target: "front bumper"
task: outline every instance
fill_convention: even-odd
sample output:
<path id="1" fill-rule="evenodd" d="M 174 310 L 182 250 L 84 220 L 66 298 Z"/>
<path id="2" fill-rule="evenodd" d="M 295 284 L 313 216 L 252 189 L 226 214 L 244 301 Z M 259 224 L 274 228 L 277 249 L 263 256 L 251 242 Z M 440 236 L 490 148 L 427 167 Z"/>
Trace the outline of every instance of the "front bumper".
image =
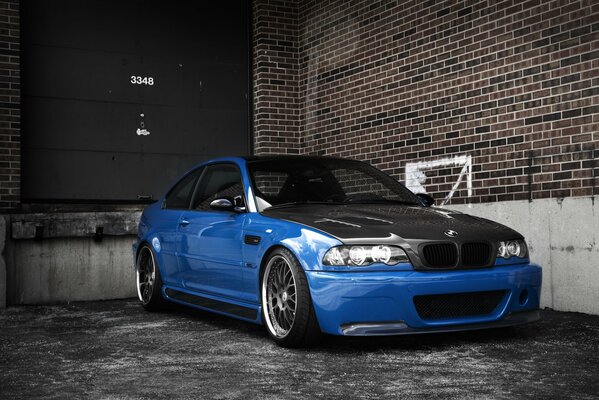
<path id="1" fill-rule="evenodd" d="M 515 325 L 539 320 L 538 310 L 542 275 L 541 267 L 532 263 L 524 265 L 504 266 L 475 270 L 430 272 L 410 271 L 376 272 L 338 272 L 306 271 L 315 311 L 322 331 L 330 334 L 341 335 L 391 335 L 480 329 Z M 504 290 L 505 294 L 494 309 L 489 313 L 482 315 L 428 319 L 421 318 L 414 303 L 414 296 L 491 291 Z"/>

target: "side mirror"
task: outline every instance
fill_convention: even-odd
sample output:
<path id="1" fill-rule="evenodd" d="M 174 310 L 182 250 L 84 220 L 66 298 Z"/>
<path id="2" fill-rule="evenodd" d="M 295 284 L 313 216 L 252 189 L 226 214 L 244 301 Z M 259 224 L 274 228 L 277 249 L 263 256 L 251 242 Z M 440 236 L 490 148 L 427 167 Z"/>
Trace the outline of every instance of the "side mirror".
<path id="1" fill-rule="evenodd" d="M 218 198 L 214 200 L 210 203 L 210 208 L 215 210 L 222 211 L 234 211 L 240 213 L 245 212 L 246 209 L 243 203 L 243 199 L 241 196 L 237 196 L 235 199 L 227 198 Z"/>
<path id="2" fill-rule="evenodd" d="M 215 210 L 222 211 L 233 211 L 235 207 L 232 201 L 226 198 L 220 198 L 213 200 L 210 204 L 210 208 Z"/>
<path id="3" fill-rule="evenodd" d="M 422 193 L 418 193 L 417 196 L 422 204 L 424 206 L 429 207 L 435 204 L 435 200 L 430 196 L 426 194 Z"/>

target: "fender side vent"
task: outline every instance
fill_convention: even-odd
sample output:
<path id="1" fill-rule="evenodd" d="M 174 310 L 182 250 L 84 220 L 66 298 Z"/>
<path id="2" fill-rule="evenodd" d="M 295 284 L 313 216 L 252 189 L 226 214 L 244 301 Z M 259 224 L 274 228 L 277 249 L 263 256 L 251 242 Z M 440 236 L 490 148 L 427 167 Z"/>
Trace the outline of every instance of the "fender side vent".
<path id="1" fill-rule="evenodd" d="M 250 245 L 257 245 L 260 243 L 261 239 L 261 237 L 259 236 L 249 235 L 245 235 L 244 242 L 245 244 Z"/>

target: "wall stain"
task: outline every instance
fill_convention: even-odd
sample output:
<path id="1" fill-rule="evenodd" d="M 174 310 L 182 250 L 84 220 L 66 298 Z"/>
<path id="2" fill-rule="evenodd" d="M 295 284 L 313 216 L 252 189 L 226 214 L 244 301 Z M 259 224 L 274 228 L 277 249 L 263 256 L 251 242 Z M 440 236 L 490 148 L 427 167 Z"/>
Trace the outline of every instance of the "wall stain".
<path id="1" fill-rule="evenodd" d="M 576 254 L 576 251 L 586 251 L 590 252 L 597 251 L 597 249 L 595 246 L 595 242 L 589 244 L 589 246 L 580 247 L 576 247 L 572 245 L 565 246 L 552 246 L 549 248 L 553 251 L 555 251 L 566 252 L 573 255 Z"/>

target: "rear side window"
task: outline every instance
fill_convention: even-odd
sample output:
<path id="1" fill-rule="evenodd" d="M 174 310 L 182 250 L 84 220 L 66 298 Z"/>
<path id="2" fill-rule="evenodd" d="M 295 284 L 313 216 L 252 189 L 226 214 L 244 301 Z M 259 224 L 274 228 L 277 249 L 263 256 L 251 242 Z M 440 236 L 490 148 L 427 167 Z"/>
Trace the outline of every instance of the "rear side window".
<path id="1" fill-rule="evenodd" d="M 237 197 L 243 196 L 243 186 L 240 171 L 234 164 L 215 164 L 207 167 L 206 171 L 203 175 L 196 191 L 193 202 L 192 209 L 199 210 L 210 210 L 210 203 L 217 198 L 228 198 L 233 201 Z"/>
<path id="2" fill-rule="evenodd" d="M 188 209 L 190 204 L 191 198 L 198 179 L 202 172 L 203 168 L 200 168 L 190 173 L 180 180 L 166 196 L 164 204 L 164 208 L 173 209 Z"/>

